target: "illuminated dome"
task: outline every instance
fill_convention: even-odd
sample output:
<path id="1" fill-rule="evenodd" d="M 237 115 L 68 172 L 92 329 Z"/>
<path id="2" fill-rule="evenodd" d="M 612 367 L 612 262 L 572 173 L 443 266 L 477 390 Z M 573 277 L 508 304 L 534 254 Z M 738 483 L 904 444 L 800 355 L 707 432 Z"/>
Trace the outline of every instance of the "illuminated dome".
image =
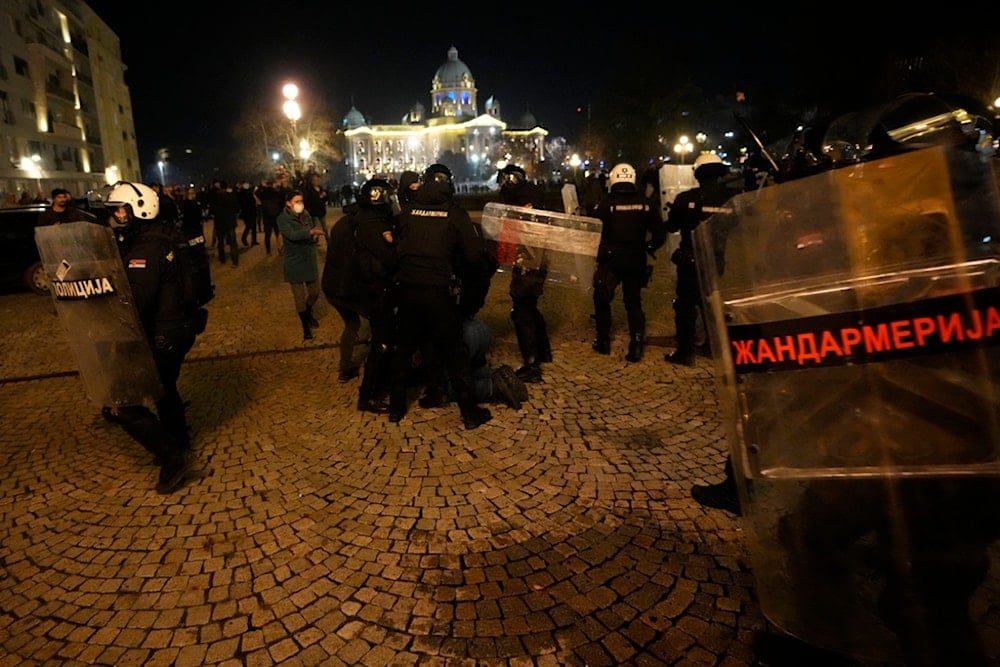
<path id="1" fill-rule="evenodd" d="M 448 51 L 448 60 L 437 69 L 432 82 L 431 91 L 432 107 L 428 121 L 431 125 L 474 117 L 478 115 L 475 82 L 467 65 L 459 59 L 456 47 L 452 46 Z"/>
<path id="2" fill-rule="evenodd" d="M 470 87 L 474 86 L 474 80 L 470 70 L 466 64 L 458 58 L 458 52 L 456 47 L 452 46 L 448 51 L 448 60 L 439 67 L 435 74 L 433 84 L 435 88 Z"/>
<path id="3" fill-rule="evenodd" d="M 353 106 L 351 108 L 344 117 L 342 123 L 344 127 L 351 129 L 367 125 L 367 122 L 363 115 Z"/>

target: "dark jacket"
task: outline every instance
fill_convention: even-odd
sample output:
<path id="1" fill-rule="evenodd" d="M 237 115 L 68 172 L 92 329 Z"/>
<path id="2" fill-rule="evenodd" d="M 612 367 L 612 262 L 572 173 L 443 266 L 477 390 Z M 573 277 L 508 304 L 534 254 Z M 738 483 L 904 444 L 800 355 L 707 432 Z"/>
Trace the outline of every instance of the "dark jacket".
<path id="1" fill-rule="evenodd" d="M 185 234 L 190 239 L 203 234 L 203 211 L 199 202 L 195 199 L 185 199 L 180 204 L 181 223 L 180 227 Z"/>
<path id="2" fill-rule="evenodd" d="M 321 289 L 331 305 L 358 313 L 362 313 L 362 307 L 358 274 L 355 258 L 356 219 L 354 215 L 344 215 L 334 223 L 328 234 L 326 255 L 321 280 Z"/>
<path id="3" fill-rule="evenodd" d="M 210 212 L 214 219 L 214 227 L 216 231 L 223 231 L 231 229 L 235 229 L 240 209 L 240 204 L 239 199 L 236 193 L 230 189 L 225 190 L 221 190 L 214 192 L 209 201 L 210 205 Z"/>
<path id="4" fill-rule="evenodd" d="M 263 185 L 258 187 L 256 192 L 257 197 L 260 201 L 262 217 L 266 219 L 275 219 L 284 207 L 284 199 L 282 193 L 272 185 Z"/>
<path id="5" fill-rule="evenodd" d="M 311 216 L 322 219 L 325 217 L 327 210 L 327 202 L 328 196 L 326 190 L 319 186 L 314 186 L 310 184 L 306 184 L 303 188 L 303 199 L 306 210 Z"/>
<path id="6" fill-rule="evenodd" d="M 66 207 L 64 211 L 60 212 L 55 211 L 51 206 L 39 214 L 38 226 L 82 221 L 87 222 L 96 222 L 95 216 L 72 205 Z"/>
<path id="7" fill-rule="evenodd" d="M 421 185 L 410 208 L 403 210 L 399 217 L 398 261 L 397 282 L 430 286 L 450 286 L 459 275 L 484 259 L 485 246 L 481 230 L 471 219 L 468 213 L 455 202 L 448 186 L 431 182 Z"/>
<path id="8" fill-rule="evenodd" d="M 287 207 L 278 215 L 277 226 L 284 240 L 283 261 L 283 271 L 285 283 L 301 283 L 319 280 L 317 243 L 316 237 L 309 232 L 314 227 L 312 218 L 307 212 L 297 215 Z"/>
<path id="9" fill-rule="evenodd" d="M 189 345 L 196 334 L 191 312 L 184 305 L 181 273 L 174 254 L 172 234 L 181 234 L 174 228 L 155 221 L 142 223 L 128 242 L 123 254 L 123 259 L 134 302 L 146 334 L 156 348 L 165 345 Z"/>
<path id="10" fill-rule="evenodd" d="M 723 273 L 725 265 L 725 249 L 727 236 L 735 220 L 726 204 L 733 194 L 729 188 L 715 180 L 692 189 L 679 193 L 672 204 L 665 225 L 667 232 L 680 232 L 681 239 L 672 261 L 679 265 L 685 262 L 694 262 L 693 231 L 703 222 L 711 217 L 716 217 L 712 224 L 711 235 L 717 271 Z"/>
<path id="11" fill-rule="evenodd" d="M 238 191 L 238 197 L 240 208 L 239 217 L 246 222 L 252 223 L 256 222 L 257 203 L 252 189 L 241 187 Z"/>
<path id="12" fill-rule="evenodd" d="M 344 307 L 367 316 L 375 302 L 383 297 L 393 282 L 396 265 L 396 249 L 394 240 L 397 226 L 397 221 L 387 206 L 372 207 L 356 207 L 353 212 L 340 218 L 330 231 L 321 285 L 324 293 L 332 305 Z"/>
<path id="13" fill-rule="evenodd" d="M 617 184 L 600 200 L 594 210 L 594 216 L 602 221 L 601 239 L 599 245 L 597 259 L 598 263 L 610 264 L 613 269 L 633 267 L 646 264 L 646 254 L 662 247 L 666 239 L 666 230 L 652 201 L 630 184 Z"/>

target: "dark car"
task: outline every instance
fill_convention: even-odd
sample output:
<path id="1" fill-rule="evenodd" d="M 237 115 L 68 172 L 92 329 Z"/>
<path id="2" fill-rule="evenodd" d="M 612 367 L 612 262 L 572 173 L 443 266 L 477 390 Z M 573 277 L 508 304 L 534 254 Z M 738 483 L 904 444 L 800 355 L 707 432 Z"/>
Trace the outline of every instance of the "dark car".
<path id="1" fill-rule="evenodd" d="M 49 294 L 49 282 L 41 262 L 35 239 L 35 229 L 38 225 L 41 213 L 47 209 L 45 203 L 7 208 L 0 208 L 0 289 L 8 291 L 28 289 L 40 294 Z M 94 217 L 87 212 L 87 217 Z"/>

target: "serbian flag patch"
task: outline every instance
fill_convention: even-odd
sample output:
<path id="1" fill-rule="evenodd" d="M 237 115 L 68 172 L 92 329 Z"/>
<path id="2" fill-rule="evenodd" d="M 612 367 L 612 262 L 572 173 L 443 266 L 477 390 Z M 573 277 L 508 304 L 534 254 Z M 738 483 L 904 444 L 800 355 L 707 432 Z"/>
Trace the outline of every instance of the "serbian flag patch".
<path id="1" fill-rule="evenodd" d="M 129 269 L 146 269 L 146 258 L 133 258 L 129 259 L 128 266 Z"/>

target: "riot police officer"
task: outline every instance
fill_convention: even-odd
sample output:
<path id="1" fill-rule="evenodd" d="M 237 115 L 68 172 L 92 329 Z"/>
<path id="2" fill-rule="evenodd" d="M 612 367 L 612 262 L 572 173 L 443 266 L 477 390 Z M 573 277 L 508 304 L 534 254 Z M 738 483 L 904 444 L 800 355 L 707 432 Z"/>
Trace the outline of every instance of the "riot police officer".
<path id="1" fill-rule="evenodd" d="M 621 284 L 630 337 L 626 360 L 633 363 L 642 359 L 644 347 L 645 319 L 641 298 L 641 290 L 647 282 L 646 253 L 651 255 L 665 243 L 666 233 L 655 206 L 637 187 L 635 170 L 630 164 L 622 163 L 614 166 L 609 175 L 609 191 L 600 199 L 592 214 L 603 222 L 597 257 L 597 266 L 593 279 L 593 296 L 597 335 L 592 347 L 599 354 L 610 354 L 611 306 L 617 287 Z"/>
<path id="2" fill-rule="evenodd" d="M 134 303 L 150 345 L 153 358 L 164 394 L 156 402 L 156 414 L 144 405 L 104 408 L 103 413 L 108 420 L 120 424 L 128 434 L 156 456 L 161 469 L 156 491 L 161 494 L 171 494 L 183 485 L 190 471 L 190 438 L 182 400 L 177 385 L 183 359 L 193 345 L 200 326 L 197 313 L 186 307 L 183 298 L 184 287 L 180 268 L 176 259 L 171 235 L 178 233 L 172 223 L 160 223 L 158 196 L 152 189 L 140 183 L 119 182 L 108 195 L 105 206 L 112 211 L 110 221 L 118 239 Z"/>
<path id="3" fill-rule="evenodd" d="M 716 154 L 702 154 L 695 160 L 694 174 L 699 186 L 678 194 L 670 209 L 666 224 L 667 232 L 680 232 L 682 240 L 670 260 L 677 266 L 676 296 L 674 302 L 677 349 L 664 357 L 668 362 L 688 366 L 695 366 L 697 316 L 701 309 L 701 303 L 692 237 L 693 230 L 703 221 L 714 214 L 722 212 L 724 203 L 732 196 L 732 192 L 719 180 L 728 173 L 728 168 Z M 724 257 L 721 252 L 716 255 L 717 269 L 721 274 L 724 268 Z"/>
<path id="4" fill-rule="evenodd" d="M 540 363 L 552 362 L 551 348 L 545 319 L 538 307 L 539 300 L 543 293 L 547 272 L 545 266 L 530 268 L 523 266 L 521 262 L 515 261 L 512 268 L 509 292 L 512 302 L 512 309 L 510 313 L 523 363 L 515 374 L 524 382 L 533 383 L 542 382 L 542 371 Z M 509 205 L 532 208 L 541 208 L 541 189 L 529 182 L 524 168 L 514 164 L 508 164 L 499 171 L 497 177 L 503 202 Z"/>
<path id="5" fill-rule="evenodd" d="M 427 393 L 435 397 L 434 402 L 421 399 L 421 406 L 443 405 L 447 383 L 454 389 L 465 429 L 473 429 L 492 419 L 489 410 L 477 405 L 472 390 L 468 351 L 462 339 L 462 316 L 456 293 L 456 279 L 478 263 L 486 261 L 487 255 L 482 233 L 469 216 L 454 200 L 454 186 L 451 171 L 443 164 L 433 164 L 426 169 L 413 201 L 399 216 L 399 230 L 396 283 L 398 342 L 392 361 L 392 385 L 389 407 L 389 421 L 400 422 L 407 411 L 407 383 L 412 370 L 412 360 L 417 352 L 424 354 L 424 361 L 432 376 Z"/>
<path id="6" fill-rule="evenodd" d="M 389 388 L 391 353 L 395 344 L 395 303 L 392 290 L 396 264 L 396 237 L 398 221 L 393 211 L 394 187 L 385 179 L 373 178 L 362 185 L 358 198 L 359 210 L 356 216 L 356 257 L 361 287 L 361 304 L 368 317 L 370 330 L 370 345 L 359 390 L 358 410 L 381 411 L 384 398 Z"/>

